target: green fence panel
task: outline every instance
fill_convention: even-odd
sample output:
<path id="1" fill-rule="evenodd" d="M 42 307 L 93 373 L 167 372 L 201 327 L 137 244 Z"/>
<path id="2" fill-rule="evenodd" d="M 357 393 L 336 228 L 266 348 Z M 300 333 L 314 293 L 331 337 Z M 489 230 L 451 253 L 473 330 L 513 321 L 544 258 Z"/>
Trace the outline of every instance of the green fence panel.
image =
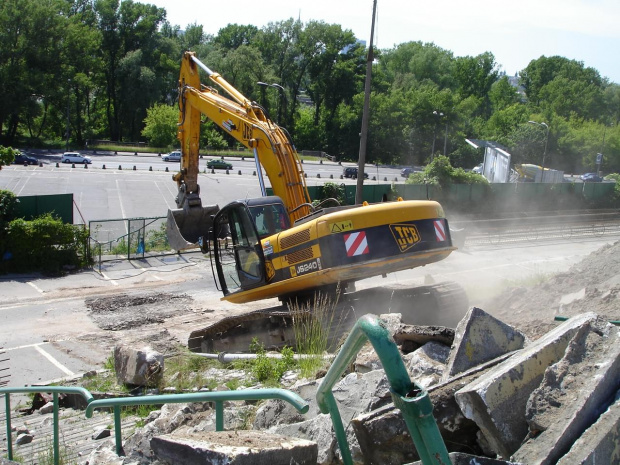
<path id="1" fill-rule="evenodd" d="M 31 220 L 46 213 L 51 213 L 56 217 L 60 218 L 64 223 L 73 224 L 73 194 L 67 194 L 44 195 L 26 196 L 18 196 L 17 217 L 27 220 Z"/>
<path id="2" fill-rule="evenodd" d="M 582 184 L 583 193 L 583 197 L 587 200 L 595 200 L 604 197 L 611 196 L 615 187 L 615 183 L 594 183 L 588 182 Z"/>

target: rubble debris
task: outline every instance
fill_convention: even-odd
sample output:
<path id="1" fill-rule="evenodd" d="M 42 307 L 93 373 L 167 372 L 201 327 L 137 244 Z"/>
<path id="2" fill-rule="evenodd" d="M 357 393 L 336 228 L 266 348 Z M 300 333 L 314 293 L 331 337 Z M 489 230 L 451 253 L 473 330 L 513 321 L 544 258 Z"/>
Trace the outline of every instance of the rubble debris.
<path id="1" fill-rule="evenodd" d="M 154 387 L 159 385 L 163 376 L 164 366 L 164 359 L 163 355 L 148 347 L 142 349 L 138 349 L 116 346 L 114 349 L 114 364 L 117 380 L 119 384 Z"/>
<path id="2" fill-rule="evenodd" d="M 333 432 L 329 415 L 320 414 L 316 401 L 316 393 L 320 384 L 320 379 L 319 381 L 303 381 L 289 388 L 310 402 L 310 411 L 304 415 L 300 415 L 291 407 L 278 400 L 268 400 L 257 410 L 253 428 L 261 428 L 273 433 L 302 438 L 316 442 L 318 446 L 318 464 L 331 464 L 339 452 L 337 442 Z M 382 369 L 364 373 L 350 373 L 334 386 L 333 392 L 343 423 L 347 424 L 352 418 L 361 413 L 373 410 L 383 405 L 388 405 L 391 401 L 388 382 Z M 361 460 L 358 444 L 352 431 L 348 431 L 349 444 L 353 458 Z"/>
<path id="3" fill-rule="evenodd" d="M 577 464 L 590 465 L 594 465 L 602 463 L 615 464 L 620 463 L 620 390 L 615 401 L 599 418 L 596 423 L 586 430 L 582 435 L 573 445 L 570 451 L 559 460 L 557 465 L 573 465 Z"/>
<path id="4" fill-rule="evenodd" d="M 430 326 L 402 324 L 396 331 L 393 336 L 395 343 L 401 346 L 404 353 L 410 352 L 427 343 L 432 341 L 441 343 L 450 346 L 454 343 L 455 329 L 442 326 Z"/>
<path id="5" fill-rule="evenodd" d="M 446 345 L 431 341 L 414 351 L 402 357 L 410 377 L 415 382 L 420 386 L 425 388 L 439 383 L 446 368 L 446 364 L 451 349 Z"/>
<path id="6" fill-rule="evenodd" d="M 99 428 L 92 434 L 91 438 L 94 440 L 100 440 L 111 436 L 111 430 L 108 428 Z"/>
<path id="7" fill-rule="evenodd" d="M 42 415 L 47 414 L 52 412 L 54 408 L 54 403 L 52 402 L 47 402 L 46 404 L 41 407 L 38 411 L 38 413 Z"/>
<path id="8" fill-rule="evenodd" d="M 527 340 L 524 334 L 511 326 L 504 323 L 490 315 L 480 308 L 472 307 L 461 321 L 456 328 L 454 340 L 443 379 L 446 380 L 455 375 L 505 354 L 522 348 Z"/>
<path id="9" fill-rule="evenodd" d="M 493 451 L 503 458 L 508 458 L 518 449 L 528 432 L 528 427 L 525 417 L 526 406 L 530 395 L 538 386 L 542 380 L 545 369 L 562 358 L 566 348 L 574 335 L 580 328 L 595 321 L 597 317 L 594 313 L 587 313 L 568 320 L 508 359 L 493 368 L 483 376 L 456 392 L 455 397 L 465 417 L 474 420 L 484 435 Z"/>
<path id="10" fill-rule="evenodd" d="M 86 462 L 89 465 L 130 465 L 125 460 L 125 458 L 116 454 L 115 445 L 112 440 L 106 440 L 90 453 Z M 133 463 L 138 464 L 138 462 L 130 462 Z"/>
<path id="11" fill-rule="evenodd" d="M 310 441 L 258 431 L 225 431 L 196 434 L 189 431 L 180 430 L 173 433 L 161 436 L 155 436 L 151 441 L 151 446 L 160 461 L 177 465 L 192 465 L 202 463 L 225 463 L 231 465 L 287 465 L 294 463 L 301 465 L 315 465 L 317 461 L 317 445 Z"/>
<path id="12" fill-rule="evenodd" d="M 34 437 L 32 434 L 28 434 L 24 433 L 17 436 L 15 443 L 17 445 L 22 445 L 31 443 L 33 441 Z"/>
<path id="13" fill-rule="evenodd" d="M 607 407 L 617 391 L 620 380 L 620 329 L 607 323 L 602 329 L 594 325 L 583 325 L 569 343 L 564 357 L 546 370 L 542 383 L 531 395 L 527 404 L 526 416 L 530 431 L 530 437 L 513 456 L 516 460 L 526 463 L 549 464 L 555 463 L 570 450 L 573 444 L 589 426 L 595 423 L 599 416 Z"/>
<path id="14" fill-rule="evenodd" d="M 491 458 L 470 455 L 465 453 L 457 452 L 453 452 L 448 454 L 452 465 L 526 465 L 511 461 L 507 461 Z M 408 465 L 425 465 L 420 461 L 412 463 Z"/>

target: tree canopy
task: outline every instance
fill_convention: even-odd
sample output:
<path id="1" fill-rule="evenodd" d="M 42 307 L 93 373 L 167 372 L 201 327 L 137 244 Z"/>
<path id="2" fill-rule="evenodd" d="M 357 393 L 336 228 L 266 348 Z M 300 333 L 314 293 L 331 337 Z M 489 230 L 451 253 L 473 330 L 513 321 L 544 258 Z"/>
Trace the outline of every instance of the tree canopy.
<path id="1" fill-rule="evenodd" d="M 191 50 L 251 100 L 258 102 L 275 121 L 288 129 L 298 149 L 321 150 L 342 160 L 357 160 L 362 113 L 366 49 L 353 33 L 337 24 L 292 19 L 270 23 L 263 27 L 231 23 L 212 36 L 205 33 L 201 24 L 175 25 L 168 23 L 165 9 L 131 0 L 5 0 L 0 9 L 0 145 L 58 145 L 68 139 L 73 147 L 83 147 L 87 140 L 141 141 L 164 148 L 176 146 L 172 124 L 175 119 L 178 73 L 183 50 Z M 541 163 L 543 150 L 547 142 L 546 166 L 572 172 L 594 170 L 597 153 L 604 153 L 603 171 L 620 171 L 620 86 L 600 76 L 598 71 L 579 62 L 558 56 L 534 58 L 516 77 L 501 74 L 492 52 L 460 57 L 432 43 L 408 42 L 375 52 L 367 158 L 368 163 L 426 164 L 437 155 L 446 155 L 454 167 L 472 168 L 484 156 L 466 143 L 465 138 L 493 140 L 505 145 L 513 155 L 513 163 Z M 201 143 L 218 147 L 236 143 L 212 125 L 205 125 Z M 528 121 L 548 124 L 549 133 Z"/>

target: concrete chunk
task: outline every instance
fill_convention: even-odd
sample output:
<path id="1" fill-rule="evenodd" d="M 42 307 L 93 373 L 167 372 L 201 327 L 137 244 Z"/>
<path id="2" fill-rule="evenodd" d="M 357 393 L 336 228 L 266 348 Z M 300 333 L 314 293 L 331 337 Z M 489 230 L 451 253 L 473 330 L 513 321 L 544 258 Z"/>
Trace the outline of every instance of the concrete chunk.
<path id="1" fill-rule="evenodd" d="M 569 452 L 558 461 L 558 465 L 610 465 L 620 463 L 620 400 L 616 400 L 607 411 L 603 413 L 596 423 L 589 428 L 574 444 Z"/>
<path id="2" fill-rule="evenodd" d="M 148 347 L 142 349 L 138 349 L 116 346 L 114 349 L 114 361 L 117 380 L 120 384 L 127 384 L 141 386 L 157 386 L 161 381 L 164 370 L 164 359 L 163 355 Z"/>
<path id="3" fill-rule="evenodd" d="M 526 341 L 525 335 L 513 327 L 502 322 L 477 307 L 472 307 L 458 325 L 455 332 L 455 336 L 451 351 L 443 377 L 444 381 L 455 375 L 505 354 L 523 348 Z"/>
<path id="4" fill-rule="evenodd" d="M 452 452 L 448 454 L 452 465 L 523 465 L 516 462 L 500 460 L 491 458 L 476 456 L 464 453 L 458 452 Z M 424 465 L 421 461 L 416 461 L 408 465 Z"/>
<path id="5" fill-rule="evenodd" d="M 581 327 L 595 321 L 598 317 L 593 313 L 586 313 L 568 320 L 508 359 L 491 369 L 484 375 L 455 393 L 455 397 L 465 417 L 474 420 L 484 435 L 493 451 L 503 458 L 508 458 L 517 450 L 528 432 L 528 425 L 525 419 L 526 406 L 530 395 L 539 385 L 547 367 L 561 359 L 571 339 Z"/>
<path id="6" fill-rule="evenodd" d="M 170 434 L 152 437 L 151 447 L 160 460 L 177 465 L 203 465 L 209 463 L 225 465 L 287 465 L 294 463 L 301 465 L 315 465 L 317 461 L 317 444 L 310 441 L 262 432 L 242 430 L 238 431 L 204 432 L 198 434 L 187 431 L 178 430 Z"/>
<path id="7" fill-rule="evenodd" d="M 620 377 L 620 329 L 608 324 L 603 333 L 597 328 L 588 325 L 581 328 L 571 341 L 562 360 L 547 369 L 540 387 L 533 392 L 527 404 L 526 417 L 530 427 L 530 437 L 512 457 L 525 463 L 554 464 L 571 449 L 573 444 L 587 428 L 594 424 L 601 412 L 605 410 L 616 393 Z"/>
<path id="8" fill-rule="evenodd" d="M 411 379 L 419 385 L 426 388 L 439 382 L 446 367 L 445 363 L 449 355 L 450 348 L 443 344 L 433 342 L 429 342 L 413 352 L 407 354 L 402 357 Z"/>

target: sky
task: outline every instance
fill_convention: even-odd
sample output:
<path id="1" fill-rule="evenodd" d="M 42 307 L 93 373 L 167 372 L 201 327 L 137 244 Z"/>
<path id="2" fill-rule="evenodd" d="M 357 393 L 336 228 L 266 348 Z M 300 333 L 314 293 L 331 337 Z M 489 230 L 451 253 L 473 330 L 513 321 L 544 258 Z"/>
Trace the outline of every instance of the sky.
<path id="1" fill-rule="evenodd" d="M 602 76 L 620 84 L 620 0 L 522 0 L 513 2 L 492 0 L 436 0 L 421 2 L 410 0 L 377 0 L 377 13 L 374 45 L 382 49 L 391 48 L 401 43 L 412 41 L 431 42 L 457 56 L 474 56 L 488 51 L 492 53 L 500 69 L 509 75 L 513 75 L 526 67 L 532 59 L 557 55 L 583 62 L 585 66 L 596 68 Z M 229 24 L 254 25 L 260 28 L 269 23 L 294 18 L 306 23 L 311 20 L 317 20 L 351 29 L 357 38 L 369 42 L 372 16 L 373 0 L 312 0 L 308 1 L 262 0 L 258 1 L 234 0 L 229 2 L 202 0 L 138 0 L 165 8 L 169 22 L 182 28 L 194 23 L 201 24 L 205 33 L 216 35 L 219 30 Z"/>

